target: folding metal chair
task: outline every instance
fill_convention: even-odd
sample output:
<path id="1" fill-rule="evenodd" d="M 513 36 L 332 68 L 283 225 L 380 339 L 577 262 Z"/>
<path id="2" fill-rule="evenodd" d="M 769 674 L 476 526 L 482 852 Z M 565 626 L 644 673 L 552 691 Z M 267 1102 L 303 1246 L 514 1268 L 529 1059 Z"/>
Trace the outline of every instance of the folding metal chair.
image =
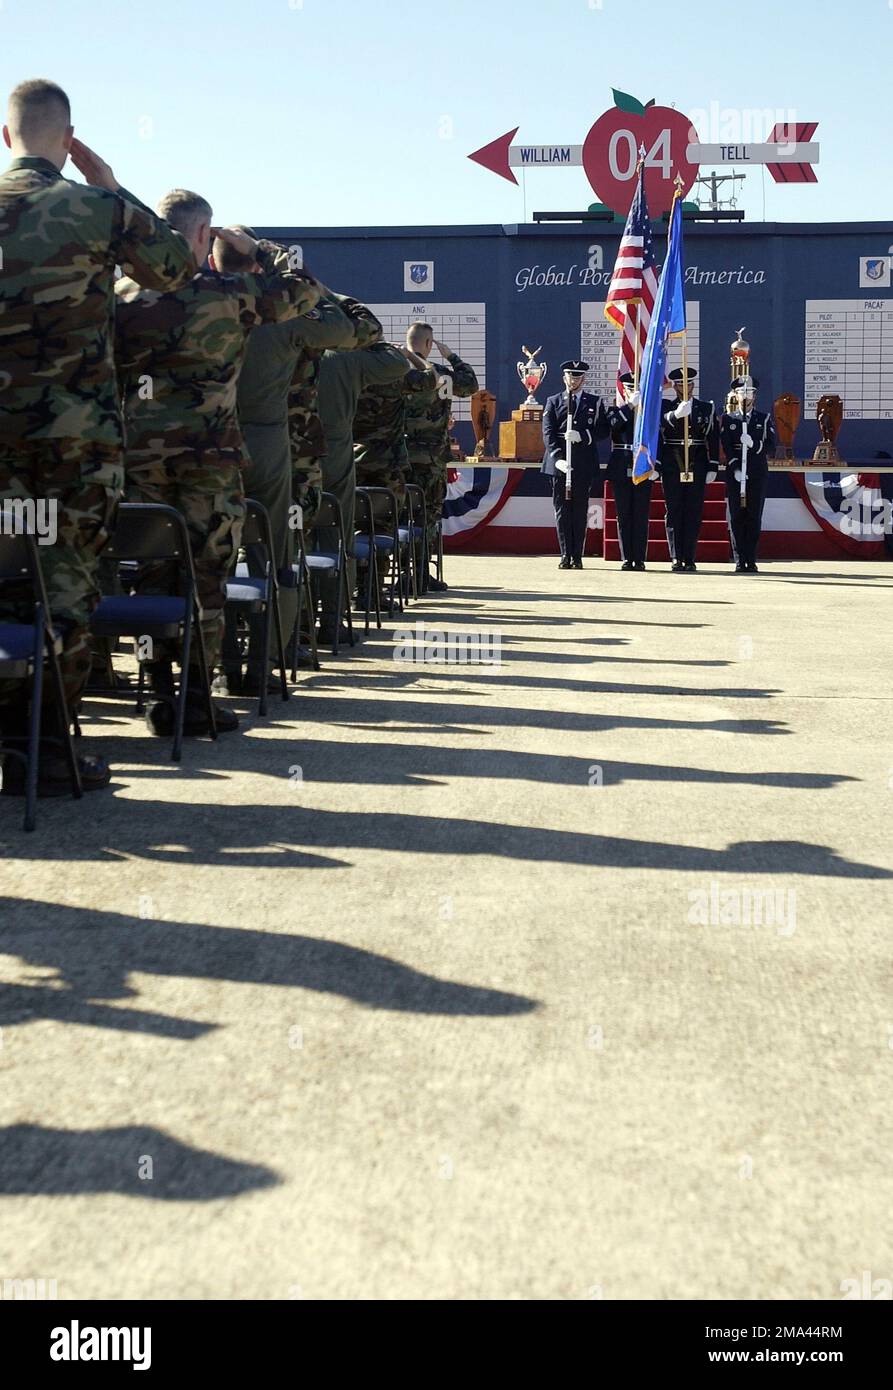
<path id="1" fill-rule="evenodd" d="M 370 629 L 370 616 L 374 605 L 377 629 L 381 629 L 381 611 L 378 581 L 378 548 L 375 542 L 375 526 L 372 502 L 365 488 L 356 488 L 356 496 L 358 525 L 354 539 L 354 558 L 362 565 L 366 566 L 366 580 L 364 601 L 365 615 L 364 631 L 367 637 Z"/>
<path id="2" fill-rule="evenodd" d="M 408 596 L 409 588 L 405 580 L 404 560 L 408 562 L 408 557 L 411 546 L 411 534 L 408 527 L 399 525 L 399 504 L 396 495 L 388 489 L 380 487 L 369 487 L 362 490 L 370 500 L 375 528 L 374 541 L 378 556 L 384 559 L 390 566 L 389 582 L 388 615 L 393 617 L 396 605 L 400 612 L 404 612 L 404 591 Z"/>
<path id="3" fill-rule="evenodd" d="M 336 495 L 323 490 L 314 525 L 314 537 L 318 540 L 320 528 L 330 527 L 336 530 L 338 539 L 335 551 L 318 548 L 308 551 L 305 547 L 303 561 L 311 575 L 331 575 L 337 579 L 338 599 L 332 654 L 338 656 L 341 617 L 345 615 L 350 646 L 354 646 L 354 640 L 347 575 L 347 563 L 349 556 L 345 536 L 342 510 Z M 292 674 L 296 679 L 297 642 L 300 624 L 301 608 L 299 591 L 299 611 L 296 617 Z M 316 599 L 312 598 L 311 627 L 316 623 Z"/>
<path id="4" fill-rule="evenodd" d="M 407 500 L 411 510 L 409 519 L 413 540 L 413 560 L 416 572 L 416 587 L 418 595 L 426 594 L 428 588 L 429 566 L 429 557 L 427 533 L 427 512 L 424 491 L 420 484 L 407 483 L 406 488 Z"/>
<path id="5" fill-rule="evenodd" d="M 271 614 L 275 624 L 282 701 L 287 703 L 289 696 L 285 666 L 285 656 L 279 604 L 279 583 L 274 564 L 274 552 L 270 517 L 266 508 L 255 499 L 246 499 L 246 518 L 242 536 L 242 546 L 254 545 L 262 547 L 265 553 L 263 576 L 250 576 L 247 564 L 237 566 L 235 577 L 226 583 L 226 601 L 246 614 L 263 614 L 262 641 L 262 665 L 258 714 L 265 717 L 267 711 L 267 689 L 271 627 Z"/>
<path id="6" fill-rule="evenodd" d="M 63 688 L 59 659 L 63 646 L 62 638 L 54 632 L 36 541 L 32 534 L 11 535 L 0 533 L 0 591 L 30 589 L 33 602 L 32 622 L 0 622 L 0 679 L 31 681 L 30 705 L 27 735 L 0 735 L 0 752 L 25 764 L 25 809 L 23 827 L 26 832 L 35 830 L 44 665 L 49 667 L 62 744 L 69 768 L 73 798 L 82 797 L 81 782 L 70 730 L 70 720 Z"/>
<path id="7" fill-rule="evenodd" d="M 148 637 L 154 640 L 177 639 L 181 642 L 181 669 L 179 687 L 175 697 L 175 721 L 172 760 L 181 760 L 191 644 L 194 636 L 197 641 L 201 682 L 212 739 L 216 739 L 217 732 L 197 594 L 193 558 L 185 519 L 175 508 L 160 504 L 122 503 L 118 509 L 115 531 L 104 554 L 120 562 L 174 560 L 178 562 L 180 595 L 155 595 L 134 593 L 120 597 L 103 597 L 91 618 L 91 630 L 98 636 L 129 636 L 137 640 Z M 137 698 L 137 713 L 143 709 L 143 666 L 141 662 Z"/>
<path id="8" fill-rule="evenodd" d="M 284 587 L 287 583 L 298 589 L 295 625 L 291 640 L 292 650 L 291 677 L 293 683 L 297 678 L 297 661 L 302 619 L 305 599 L 309 618 L 309 638 L 313 670 L 320 671 L 316 636 L 315 603 L 307 558 L 306 536 L 303 527 L 303 514 L 300 506 L 292 509 L 293 516 L 292 527 L 294 533 L 296 558 L 289 572 L 280 574 L 280 584 Z"/>

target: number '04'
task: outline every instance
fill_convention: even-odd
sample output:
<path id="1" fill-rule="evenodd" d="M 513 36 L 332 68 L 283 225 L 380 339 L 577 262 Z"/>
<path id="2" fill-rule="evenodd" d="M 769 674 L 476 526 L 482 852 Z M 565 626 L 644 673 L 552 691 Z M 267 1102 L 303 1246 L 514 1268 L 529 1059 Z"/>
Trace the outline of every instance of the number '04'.
<path id="1" fill-rule="evenodd" d="M 633 132 L 627 129 L 619 129 L 612 134 L 609 145 L 608 157 L 610 170 L 613 177 L 619 180 L 627 180 L 635 176 L 637 160 L 637 144 Z M 661 170 L 663 178 L 669 179 L 671 175 L 671 131 L 665 128 L 658 135 L 645 157 L 644 163 L 646 168 L 656 167 Z M 621 145 L 625 146 L 625 162 L 621 165 Z"/>

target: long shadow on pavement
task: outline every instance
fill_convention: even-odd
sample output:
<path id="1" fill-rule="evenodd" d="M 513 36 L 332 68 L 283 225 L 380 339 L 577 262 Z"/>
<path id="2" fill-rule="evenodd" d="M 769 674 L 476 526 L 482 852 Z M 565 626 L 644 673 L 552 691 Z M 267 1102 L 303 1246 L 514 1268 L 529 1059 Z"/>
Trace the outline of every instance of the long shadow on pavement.
<path id="1" fill-rule="evenodd" d="M 54 969 L 73 999 L 82 1003 L 132 997 L 135 992 L 127 983 L 129 973 L 228 981 L 312 990 L 344 997 L 370 1008 L 440 1015 L 506 1016 L 530 1012 L 537 1002 L 513 993 L 436 978 L 385 956 L 337 942 L 297 934 L 153 920 L 26 899 L 0 899 L 4 952 L 35 966 Z M 167 805 L 168 833 L 187 843 L 186 822 L 198 808 L 184 806 L 183 824 L 176 824 Z M 35 1011 L 56 990 L 35 989 Z M 167 856 L 162 851 L 149 856 L 188 862 L 193 856 L 187 853 Z M 266 808 L 256 808 L 268 830 L 273 828 Z M 12 1006 L 20 1009 L 24 986 L 17 987 Z M 124 840 L 133 845 L 130 834 L 116 836 L 119 848 Z M 73 857 L 93 857 L 86 846 Z M 249 854 L 237 862 L 257 862 Z M 4 1017 L 0 986 L 0 1020 Z M 142 817 L 135 802 L 136 821 Z"/>
<path id="2" fill-rule="evenodd" d="M 893 878 L 892 870 L 842 857 L 833 847 L 792 839 L 740 840 L 718 850 L 679 842 L 584 833 L 480 820 L 375 811 L 332 811 L 294 806 L 171 803 L 145 800 L 129 802 L 125 817 L 110 798 L 79 839 L 23 836 L 15 851 L 21 860 L 108 862 L 124 857 L 155 863 L 292 869 L 307 864 L 307 847 L 343 854 L 353 848 L 393 853 L 505 858 L 521 862 L 680 872 L 796 875 L 883 880 Z M 268 942 L 283 983 L 305 985 L 308 969 L 313 980 L 338 979 L 336 991 L 363 978 L 352 948 L 300 938 L 248 933 L 256 949 Z M 220 929 L 185 927 L 186 933 L 195 933 L 195 974 L 204 975 L 213 961 L 205 958 L 215 940 L 207 933 Z M 182 968 L 178 947 L 156 925 L 137 921 L 132 931 L 169 946 Z M 406 968 L 374 958 L 381 966 L 380 990 L 389 991 L 392 977 L 402 981 Z M 448 1004 L 453 992 L 468 988 L 436 982 Z M 312 856 L 315 864 L 344 864 L 346 860 Z M 239 934 L 227 928 L 223 934 L 224 948 Z M 388 992 L 380 1007 L 397 1007 Z M 7 913 L 16 907 L 15 900 L 6 899 Z M 297 783 L 294 794 L 299 800 L 303 783 Z M 311 983 L 305 987 L 326 988 L 330 985 Z M 47 904 L 33 905 L 47 912 Z"/>
<path id="3" fill-rule="evenodd" d="M 135 1125 L 93 1130 L 63 1130 L 22 1123 L 0 1129 L 0 1196 L 27 1195 L 66 1195 L 112 1193 L 152 1200 L 201 1201 L 227 1198 L 279 1184 L 281 1180 L 270 1168 L 236 1161 L 208 1151 L 195 1149 L 155 1128 Z"/>

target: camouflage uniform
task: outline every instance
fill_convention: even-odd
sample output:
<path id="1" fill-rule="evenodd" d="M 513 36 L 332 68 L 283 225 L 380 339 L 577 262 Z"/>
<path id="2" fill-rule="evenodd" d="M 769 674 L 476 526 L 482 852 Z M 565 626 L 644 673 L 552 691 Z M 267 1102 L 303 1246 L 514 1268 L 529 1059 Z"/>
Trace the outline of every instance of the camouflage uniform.
<path id="1" fill-rule="evenodd" d="M 366 387 L 358 399 L 353 428 L 356 486 L 378 486 L 388 488 L 403 498 L 410 471 L 405 432 L 408 400 L 422 391 L 427 393 L 432 388 L 433 368 L 426 371 L 410 367 L 404 376 L 398 380 Z"/>
<path id="2" fill-rule="evenodd" d="M 446 489 L 446 475 L 452 459 L 449 437 L 449 426 L 452 398 L 470 396 L 479 389 L 475 371 L 454 352 L 448 359 L 449 367 L 433 363 L 437 376 L 437 385 L 425 392 L 416 395 L 407 403 L 406 435 L 411 481 L 422 487 L 426 501 L 429 550 L 433 555 Z"/>
<path id="3" fill-rule="evenodd" d="M 0 180 L 0 507 L 4 498 L 45 498 L 56 502 L 57 540 L 39 548 L 51 612 L 63 639 L 62 676 L 69 708 L 76 711 L 90 668 L 88 623 L 99 596 L 96 571 L 123 482 L 123 436 L 112 350 L 113 287 L 115 263 L 123 264 L 135 279 L 157 291 L 179 288 L 196 271 L 188 242 L 123 188 L 116 193 L 68 181 L 49 160 L 29 156 L 15 159 Z M 0 682 L 0 702 L 21 692 L 19 683 Z M 28 613 L 6 601 L 0 617 Z"/>
<path id="4" fill-rule="evenodd" d="M 322 487 L 322 458 L 325 452 L 325 437 L 317 409 L 319 366 L 323 351 L 327 348 L 366 348 L 381 340 L 382 325 L 366 306 L 349 297 L 334 294 L 330 300 L 350 322 L 352 333 L 341 341 L 324 341 L 321 333 L 315 342 L 308 338 L 304 349 L 296 363 L 288 400 L 288 427 L 291 444 L 294 473 L 294 499 L 303 508 L 305 529 L 311 530 L 318 509 Z"/>
<path id="5" fill-rule="evenodd" d="M 241 468 L 246 462 L 236 409 L 237 384 L 248 335 L 255 326 L 301 315 L 316 306 L 318 291 L 301 272 L 288 272 L 286 252 L 263 240 L 256 251 L 260 272 L 229 275 L 200 270 L 179 292 L 165 294 L 143 291 L 128 277 L 116 285 L 116 353 L 121 379 L 127 435 L 126 468 L 127 500 L 164 503 L 177 507 L 185 516 L 192 543 L 205 646 L 210 670 L 219 658 L 226 578 L 234 565 L 245 517 Z M 164 562 L 144 568 L 139 585 L 141 593 L 170 592 L 174 565 Z M 156 643 L 152 661 L 165 662 L 177 654 L 171 643 Z M 197 666 L 197 651 L 193 647 L 192 664 Z"/>
<path id="6" fill-rule="evenodd" d="M 406 357 L 395 347 L 383 341 L 368 348 L 345 352 L 327 352 L 320 363 L 319 382 L 319 415 L 325 434 L 326 453 L 323 458 L 323 482 L 325 489 L 335 494 L 341 505 L 346 537 L 354 535 L 356 473 L 354 459 L 353 426 L 361 392 L 371 385 L 397 381 L 408 374 L 410 365 Z M 337 582 L 323 576 L 320 581 L 323 630 L 334 627 L 337 615 Z M 317 535 L 321 549 L 333 550 L 338 544 L 334 528 L 318 528 Z M 351 589 L 355 583 L 355 563 L 351 560 L 348 566 Z"/>
<path id="7" fill-rule="evenodd" d="M 237 389 L 238 415 L 249 457 L 244 473 L 246 496 L 260 502 L 270 514 L 275 564 L 284 581 L 279 593 L 283 633 L 287 636 L 293 631 L 297 607 L 297 590 L 291 585 L 294 556 L 294 532 L 290 525 L 290 504 L 294 498 L 307 512 L 310 501 L 310 479 L 296 487 L 289 429 L 296 363 L 319 358 L 326 347 L 352 347 L 357 341 L 356 322 L 345 309 L 356 302 L 341 296 L 327 295 L 306 315 L 257 329 L 250 335 Z M 241 670 L 234 613 L 227 609 L 223 650 L 223 668 L 232 675 Z M 259 616 L 249 617 L 250 641 L 247 664 L 250 672 L 259 677 L 263 664 L 261 643 L 262 625 Z M 261 548 L 249 547 L 247 557 L 250 574 L 264 574 Z M 363 321 L 363 338 L 382 329 L 370 313 L 368 325 Z M 318 457 L 302 461 L 316 466 L 317 492 L 321 490 L 321 467 Z M 319 426 L 320 443 L 317 453 L 325 452 Z"/>

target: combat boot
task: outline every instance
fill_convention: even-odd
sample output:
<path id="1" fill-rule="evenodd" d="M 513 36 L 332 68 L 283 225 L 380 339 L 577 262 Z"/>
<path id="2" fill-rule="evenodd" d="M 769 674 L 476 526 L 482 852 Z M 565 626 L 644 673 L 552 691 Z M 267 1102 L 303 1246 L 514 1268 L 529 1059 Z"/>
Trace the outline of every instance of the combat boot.
<path id="1" fill-rule="evenodd" d="M 161 737 L 168 737 L 173 734 L 175 719 L 175 690 L 172 666 L 171 661 L 145 661 L 144 666 L 145 682 L 151 697 L 145 707 L 145 721 L 151 733 Z"/>

